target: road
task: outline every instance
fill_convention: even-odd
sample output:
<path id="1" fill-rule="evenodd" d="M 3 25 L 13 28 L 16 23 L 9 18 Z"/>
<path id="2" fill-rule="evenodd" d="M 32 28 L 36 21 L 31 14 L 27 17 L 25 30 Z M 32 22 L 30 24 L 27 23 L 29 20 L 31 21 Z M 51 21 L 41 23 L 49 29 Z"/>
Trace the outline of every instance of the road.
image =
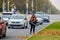
<path id="1" fill-rule="evenodd" d="M 26 28 L 28 29 L 8 29 L 7 27 L 7 34 L 6 38 L 0 39 L 3 40 L 25 40 L 17 37 L 20 36 L 30 36 L 30 27 Z M 36 32 L 41 29 L 49 23 L 44 23 L 43 25 L 37 26 L 36 27 Z"/>
<path id="2" fill-rule="evenodd" d="M 6 37 L 1 39 L 2 40 L 26 40 L 22 38 L 17 37 L 20 36 L 30 36 L 30 26 L 26 29 L 8 29 L 7 27 L 7 35 L 6 33 L 7 36 Z M 36 26 L 36 32 L 40 30 L 49 24 L 55 21 L 60 21 L 60 15 L 50 15 L 50 23 L 43 23 L 43 25 Z"/>

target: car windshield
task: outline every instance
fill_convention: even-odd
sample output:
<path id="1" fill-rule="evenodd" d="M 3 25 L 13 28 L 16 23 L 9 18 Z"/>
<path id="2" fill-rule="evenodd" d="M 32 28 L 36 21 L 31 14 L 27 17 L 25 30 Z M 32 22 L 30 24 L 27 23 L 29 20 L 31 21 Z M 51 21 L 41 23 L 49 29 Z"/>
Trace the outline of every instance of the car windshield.
<path id="1" fill-rule="evenodd" d="M 36 16 L 39 18 L 40 18 L 40 16 Z"/>
<path id="2" fill-rule="evenodd" d="M 11 19 L 24 19 L 24 17 L 22 16 L 12 16 Z"/>
<path id="3" fill-rule="evenodd" d="M 42 18 L 41 14 L 40 16 L 36 15 L 37 18 Z"/>
<path id="4" fill-rule="evenodd" d="M 42 12 L 36 12 L 36 14 L 45 14 Z"/>
<path id="5" fill-rule="evenodd" d="M 12 13 L 3 13 L 3 15 L 12 15 Z"/>
<path id="6" fill-rule="evenodd" d="M 42 15 L 36 15 L 37 18 L 42 18 L 44 16 Z"/>
<path id="7" fill-rule="evenodd" d="M 7 15 L 3 15 L 3 18 L 10 18 L 12 16 Z"/>

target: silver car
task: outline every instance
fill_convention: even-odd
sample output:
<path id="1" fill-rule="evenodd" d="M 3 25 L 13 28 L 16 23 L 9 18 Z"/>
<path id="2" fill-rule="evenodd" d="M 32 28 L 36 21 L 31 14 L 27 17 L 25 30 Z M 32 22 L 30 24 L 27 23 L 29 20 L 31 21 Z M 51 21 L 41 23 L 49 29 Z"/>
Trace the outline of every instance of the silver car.
<path id="1" fill-rule="evenodd" d="M 8 28 L 27 28 L 28 26 L 28 21 L 24 18 L 25 17 L 19 14 L 13 14 L 9 20 L 8 23 Z"/>
<path id="2" fill-rule="evenodd" d="M 3 12 L 2 15 L 3 18 L 6 23 L 6 25 L 8 25 L 8 21 L 12 14 L 12 12 Z"/>
<path id="3" fill-rule="evenodd" d="M 49 14 L 44 13 L 46 12 L 36 12 L 36 14 L 42 17 L 44 23 L 45 22 L 50 22 L 50 19 Z"/>
<path id="4" fill-rule="evenodd" d="M 41 26 L 43 23 L 43 18 L 39 15 L 35 14 L 38 20 L 37 21 Z"/>

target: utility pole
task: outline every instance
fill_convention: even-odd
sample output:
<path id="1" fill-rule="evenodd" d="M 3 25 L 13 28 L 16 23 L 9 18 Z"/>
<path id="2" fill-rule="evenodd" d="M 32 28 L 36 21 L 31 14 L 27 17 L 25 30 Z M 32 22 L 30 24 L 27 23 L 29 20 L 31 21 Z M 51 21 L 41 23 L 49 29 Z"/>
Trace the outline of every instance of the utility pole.
<path id="1" fill-rule="evenodd" d="M 9 0 L 8 1 L 8 9 L 7 7 L 9 13 Z"/>
<path id="2" fill-rule="evenodd" d="M 48 1 L 46 0 L 45 9 L 45 13 L 47 13 L 48 9 Z"/>
<path id="3" fill-rule="evenodd" d="M 26 0 L 26 15 L 24 15 L 27 20 L 28 10 L 28 0 Z"/>
<path id="4" fill-rule="evenodd" d="M 34 0 L 32 0 L 32 5 L 31 3 L 32 7 L 32 12 L 34 9 L 33 8 L 33 4 Z"/>
<path id="5" fill-rule="evenodd" d="M 26 14 L 28 14 L 28 0 L 26 0 Z"/>
<path id="6" fill-rule="evenodd" d="M 3 12 L 6 11 L 6 4 L 5 0 L 3 0 L 2 8 Z"/>

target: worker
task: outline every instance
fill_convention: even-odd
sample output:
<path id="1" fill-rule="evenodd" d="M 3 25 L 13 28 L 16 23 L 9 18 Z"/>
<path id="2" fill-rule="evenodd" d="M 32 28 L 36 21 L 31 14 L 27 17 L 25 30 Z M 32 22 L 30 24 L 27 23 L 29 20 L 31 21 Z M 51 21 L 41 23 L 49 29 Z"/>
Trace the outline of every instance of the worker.
<path id="1" fill-rule="evenodd" d="M 32 32 L 32 30 L 34 35 L 35 31 L 35 27 L 37 20 L 36 16 L 33 14 L 32 15 L 30 18 L 29 23 L 31 26 L 30 31 L 30 35 Z"/>

